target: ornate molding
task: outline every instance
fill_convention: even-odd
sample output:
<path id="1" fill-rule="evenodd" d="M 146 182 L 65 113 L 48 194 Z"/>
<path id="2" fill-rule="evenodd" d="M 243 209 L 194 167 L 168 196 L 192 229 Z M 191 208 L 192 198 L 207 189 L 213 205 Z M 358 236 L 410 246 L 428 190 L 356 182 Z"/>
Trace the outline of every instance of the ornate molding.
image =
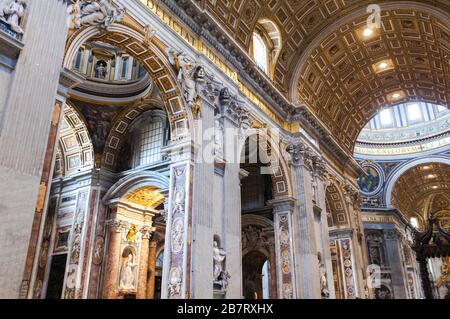
<path id="1" fill-rule="evenodd" d="M 385 240 L 397 240 L 401 238 L 401 235 L 399 231 L 395 229 L 384 230 L 384 236 Z"/>
<path id="2" fill-rule="evenodd" d="M 113 232 L 122 232 L 128 229 L 130 225 L 129 222 L 124 221 L 119 219 L 111 219 L 106 222 L 106 224 L 112 233 Z"/>
<path id="3" fill-rule="evenodd" d="M 326 171 L 326 163 L 321 156 L 315 156 L 312 158 L 313 170 L 314 174 L 318 177 L 323 180 L 325 179 Z"/>
<path id="4" fill-rule="evenodd" d="M 152 237 L 152 233 L 156 231 L 156 228 L 151 226 L 152 225 L 143 225 L 145 226 L 141 226 L 139 230 L 141 233 L 141 238 L 144 239 L 150 239 Z"/>
<path id="5" fill-rule="evenodd" d="M 170 48 L 166 51 L 169 60 L 178 75 L 177 80 L 182 90 L 182 93 L 187 104 L 190 107 L 195 118 L 201 117 L 201 100 L 205 101 L 215 108 L 219 117 L 227 117 L 234 122 L 237 126 L 241 128 L 241 132 L 244 133 L 251 127 L 251 119 L 248 110 L 244 105 L 244 101 L 238 99 L 236 95 L 231 94 L 229 88 L 215 79 L 214 75 L 205 70 L 204 65 L 198 62 L 193 58 L 181 51 L 177 52 Z"/>
<path id="6" fill-rule="evenodd" d="M 293 105 L 258 68 L 247 54 L 229 35 L 224 33 L 216 21 L 206 12 L 201 10 L 199 6 L 193 2 L 181 0 L 160 0 L 164 5 L 182 21 L 192 29 L 197 35 L 203 39 L 223 56 L 226 57 L 227 61 L 237 70 L 242 70 L 238 73 L 242 79 L 253 87 L 262 96 L 264 96 L 274 110 L 289 121 L 298 121 L 307 129 L 314 133 L 328 150 L 344 165 L 354 171 L 356 175 L 361 171 L 357 163 L 353 158 L 352 154 L 347 154 L 332 137 L 330 133 L 320 121 L 303 105 Z"/>

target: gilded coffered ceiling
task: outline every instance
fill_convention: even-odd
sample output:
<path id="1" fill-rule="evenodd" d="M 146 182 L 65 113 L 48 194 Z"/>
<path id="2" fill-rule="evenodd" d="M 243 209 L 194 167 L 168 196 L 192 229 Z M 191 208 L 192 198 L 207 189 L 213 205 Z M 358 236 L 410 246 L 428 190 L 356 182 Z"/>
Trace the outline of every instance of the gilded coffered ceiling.
<path id="1" fill-rule="evenodd" d="M 158 192 L 157 188 L 153 187 L 143 187 L 132 191 L 123 196 L 123 200 L 142 206 L 146 208 L 155 209 L 164 202 L 164 196 Z"/>
<path id="2" fill-rule="evenodd" d="M 241 1 L 219 0 L 194 0 L 215 19 L 243 50 L 248 51 L 252 32 L 260 19 L 270 19 L 277 25 L 281 33 L 282 45 L 273 76 L 273 81 L 279 90 L 294 103 L 304 104 L 324 124 L 345 150 L 351 154 L 359 132 L 380 107 L 407 100 L 421 100 L 446 105 L 450 95 L 450 72 L 449 67 L 450 45 L 450 26 L 448 20 L 450 2 L 445 0 L 399 1 L 377 1 L 381 8 L 381 27 L 370 36 L 363 35 L 368 15 L 365 8 L 374 1 L 356 0 L 310 0 L 249 0 Z"/>
<path id="3" fill-rule="evenodd" d="M 382 28 L 374 30 L 374 36 L 365 38 L 363 34 L 366 24 L 364 19 L 352 22 L 341 27 L 323 41 L 316 47 L 303 65 L 297 85 L 297 95 L 300 101 L 304 102 L 328 128 L 346 150 L 352 150 L 359 133 L 365 125 L 381 107 L 392 105 L 407 100 L 417 100 L 446 105 L 450 95 L 450 73 L 448 56 L 450 52 L 450 28 L 444 21 L 425 13 L 408 10 L 391 10 L 382 12 Z"/>
<path id="4" fill-rule="evenodd" d="M 447 209 L 449 205 L 449 201 L 447 197 L 450 195 L 450 166 L 442 163 L 431 163 L 416 166 L 405 172 L 397 181 L 392 192 L 392 204 L 395 207 L 408 218 L 417 216 L 422 223 L 427 217 L 429 213 L 433 213 L 443 209 Z"/>

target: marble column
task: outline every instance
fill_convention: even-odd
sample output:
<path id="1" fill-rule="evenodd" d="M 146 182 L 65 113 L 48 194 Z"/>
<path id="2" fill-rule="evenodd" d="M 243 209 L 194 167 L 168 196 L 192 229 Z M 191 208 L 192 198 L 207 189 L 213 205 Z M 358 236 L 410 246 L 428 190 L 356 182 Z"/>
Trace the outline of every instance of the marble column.
<path id="1" fill-rule="evenodd" d="M 148 226 L 145 226 L 141 228 L 142 237 L 140 251 L 139 265 L 138 272 L 138 283 L 137 288 L 136 299 L 145 299 L 147 295 L 147 285 L 148 277 L 147 279 L 149 256 L 149 245 L 151 233 L 154 230 Z"/>
<path id="2" fill-rule="evenodd" d="M 355 283 L 355 296 L 359 298 L 365 298 L 368 290 L 366 284 L 366 275 L 368 264 L 368 260 L 365 241 L 364 242 L 363 228 L 360 211 L 361 201 L 359 189 L 354 185 L 347 182 L 344 186 L 344 196 L 349 219 L 351 230 L 352 228 L 351 241 L 352 245 L 351 249 L 352 253 L 352 257 L 354 264 L 354 270 L 353 268 Z"/>
<path id="3" fill-rule="evenodd" d="M 393 294 L 395 299 L 407 299 L 407 283 L 405 280 L 406 277 L 404 268 L 402 266 L 403 264 L 401 256 L 400 235 L 398 231 L 394 229 L 384 231 L 384 235 L 386 251 L 387 256 L 391 272 L 391 286 L 393 290 Z"/>
<path id="4" fill-rule="evenodd" d="M 175 142 L 164 150 L 170 157 L 172 161 L 170 168 L 169 207 L 167 216 L 165 242 L 163 275 L 162 282 L 162 298 L 177 299 L 190 299 L 191 281 L 192 242 L 193 238 L 192 231 L 192 185 L 194 144 L 188 139 Z M 207 273 L 199 273 L 198 276 L 206 276 Z M 208 273 L 212 273 L 212 268 L 210 268 Z M 197 242 L 203 240 L 198 237 Z M 212 284 L 210 290 L 212 293 Z"/>
<path id="5" fill-rule="evenodd" d="M 293 195 L 296 201 L 292 218 L 293 222 L 293 242 L 296 286 L 297 292 L 297 298 L 308 299 L 317 299 L 321 298 L 320 284 L 319 280 L 312 280 L 312 278 L 319 278 L 319 267 L 317 257 L 317 248 L 316 241 L 311 239 L 315 238 L 314 212 L 313 211 L 311 177 L 312 165 L 310 152 L 304 144 L 299 143 L 292 145 L 288 149 L 291 155 L 291 167 L 293 187 Z"/>
<path id="6" fill-rule="evenodd" d="M 270 299 L 277 299 L 278 297 L 277 284 L 277 275 L 276 256 L 274 249 L 273 251 L 270 251 L 270 256 L 269 260 L 270 268 Z"/>
<path id="7" fill-rule="evenodd" d="M 125 224 L 124 222 L 116 219 L 107 222 L 109 230 L 109 239 L 107 251 L 107 259 L 106 266 L 104 270 L 103 291 L 103 299 L 113 299 L 117 298 L 118 294 L 119 268 L 120 250 L 121 234 Z"/>
<path id="8" fill-rule="evenodd" d="M 59 138 L 60 125 L 64 116 L 65 103 L 68 96 L 68 90 L 81 83 L 82 77 L 70 70 L 66 69 L 62 69 L 60 75 L 60 82 L 58 88 L 58 94 L 55 101 L 47 144 L 38 198 L 36 205 L 31 234 L 28 249 L 24 273 L 21 286 L 25 288 L 30 281 L 30 288 L 27 294 L 26 288 L 21 290 L 20 298 L 39 298 L 32 289 L 38 290 L 44 280 L 45 266 L 43 271 L 38 271 L 42 266 L 37 262 L 40 255 L 40 250 L 36 248 L 41 245 L 44 230 L 42 226 L 48 209 L 50 192 L 53 176 L 56 153 L 56 148 Z"/>
<path id="9" fill-rule="evenodd" d="M 293 299 L 297 298 L 295 283 L 295 271 L 294 256 L 292 234 L 292 213 L 294 200 L 290 198 L 286 199 L 275 199 L 270 202 L 273 208 L 274 218 L 275 253 L 276 253 L 277 285 L 278 298 L 282 299 Z"/>
<path id="10" fill-rule="evenodd" d="M 67 35 L 67 8 L 70 1 L 56 0 L 47 1 L 35 0 L 27 0 L 23 29 L 25 33 L 21 39 L 13 39 L 21 47 L 9 86 L 4 105 L 0 106 L 0 181 L 0 201 L 2 205 L 0 217 L 0 234 L 5 234 L 0 237 L 3 246 L 0 264 L 0 298 L 27 297 L 29 280 L 24 280 L 21 284 L 26 262 L 35 212 L 36 204 L 42 194 L 41 179 L 59 80 L 59 72 L 62 62 Z M 2 39 L 11 37 L 2 31 Z M 52 23 L 42 22 L 44 18 Z M 1 47 L 4 40 L 0 40 Z"/>
<path id="11" fill-rule="evenodd" d="M 243 293 L 242 272 L 242 253 L 241 236 L 242 232 L 241 221 L 241 186 L 242 178 L 248 176 L 248 172 L 241 170 L 240 163 L 232 158 L 235 153 L 233 148 L 235 140 L 235 134 L 230 134 L 225 132 L 236 129 L 236 125 L 231 118 L 224 116 L 223 121 L 224 130 L 224 149 L 223 151 L 226 164 L 223 179 L 223 188 L 222 201 L 224 225 L 225 243 L 225 248 L 227 252 L 226 261 L 226 269 L 229 273 L 231 277 L 228 282 L 226 298 L 233 299 L 242 298 Z M 272 268 L 275 268 L 275 264 L 271 264 Z"/>
<path id="12" fill-rule="evenodd" d="M 154 299 L 155 282 L 156 268 L 156 252 L 157 242 L 153 240 L 151 240 L 149 244 L 148 265 L 147 283 L 146 294 L 146 299 Z"/>
<path id="13" fill-rule="evenodd" d="M 340 233 L 338 242 L 340 259 L 343 275 L 343 281 L 345 288 L 345 299 L 354 299 L 358 297 L 358 288 L 356 279 L 355 268 L 355 262 L 354 251 L 352 243 L 352 230 L 348 230 Z"/>

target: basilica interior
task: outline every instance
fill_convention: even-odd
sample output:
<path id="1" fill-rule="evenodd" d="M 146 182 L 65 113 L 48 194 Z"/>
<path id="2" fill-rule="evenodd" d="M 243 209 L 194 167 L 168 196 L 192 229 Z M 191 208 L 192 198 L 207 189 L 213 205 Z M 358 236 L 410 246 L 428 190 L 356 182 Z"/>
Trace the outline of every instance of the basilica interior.
<path id="1" fill-rule="evenodd" d="M 23 299 L 446 299 L 450 298 L 450 6 L 449 0 L 395 1 L 333 0 L 0 0 L 0 235 L 3 253 L 0 262 L 0 298 Z"/>

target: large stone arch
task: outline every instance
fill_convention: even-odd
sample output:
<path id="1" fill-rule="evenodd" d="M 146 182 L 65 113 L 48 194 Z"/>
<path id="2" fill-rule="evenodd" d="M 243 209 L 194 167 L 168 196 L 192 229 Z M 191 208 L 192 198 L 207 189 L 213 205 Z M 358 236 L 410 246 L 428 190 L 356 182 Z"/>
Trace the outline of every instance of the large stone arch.
<path id="1" fill-rule="evenodd" d="M 157 188 L 161 192 L 167 192 L 169 188 L 169 177 L 157 172 L 147 171 L 142 171 L 122 178 L 113 185 L 103 197 L 103 201 L 108 204 L 125 196 L 126 194 L 149 186 Z"/>
<path id="2" fill-rule="evenodd" d="M 107 31 L 102 31 L 97 27 L 90 27 L 82 28 L 73 32 L 70 36 L 66 44 L 65 55 L 63 63 L 64 68 L 71 69 L 75 57 L 81 45 L 88 41 L 100 41 L 118 47 L 133 56 L 139 63 L 149 74 L 154 84 L 158 89 L 168 116 L 170 124 L 172 139 L 181 139 L 189 136 L 194 139 L 192 112 L 187 108 L 176 79 L 177 77 L 173 69 L 164 53 L 165 45 L 155 37 L 150 40 L 145 36 L 144 28 L 137 24 L 130 22 L 132 19 L 126 15 L 123 23 L 115 23 L 109 27 Z"/>
<path id="3" fill-rule="evenodd" d="M 329 227 L 345 227 L 350 225 L 349 219 L 349 215 L 347 210 L 343 195 L 339 185 L 335 182 L 332 181 L 326 188 L 325 197 L 327 212 L 330 215 L 328 219 Z M 331 218 L 331 223 L 329 222 Z"/>
<path id="4" fill-rule="evenodd" d="M 380 3 L 383 29 L 380 35 L 371 40 L 361 39 L 359 33 L 366 25 L 366 20 L 369 15 L 366 11 L 366 7 L 362 7 L 349 14 L 344 16 L 320 32 L 304 51 L 297 63 L 290 81 L 289 98 L 294 104 L 306 106 L 325 126 L 347 152 L 352 153 L 358 135 L 363 127 L 382 107 L 389 106 L 408 101 L 421 101 L 448 106 L 450 98 L 448 93 L 450 81 L 448 77 L 449 65 L 445 56 L 449 54 L 449 49 L 440 45 L 442 39 L 450 38 L 449 14 L 437 6 L 416 2 L 393 1 L 388 3 Z M 383 71 L 376 71 L 376 64 L 382 61 L 392 62 L 394 67 Z"/>
<path id="5" fill-rule="evenodd" d="M 267 261 L 269 261 L 270 267 L 270 297 L 273 299 L 277 298 L 278 291 L 277 290 L 277 279 L 278 273 L 276 261 L 275 244 L 274 225 L 272 221 L 264 217 L 252 214 L 242 215 L 241 225 L 242 229 L 242 260 L 249 256 L 254 257 L 254 253 L 264 256 Z M 245 280 L 245 275 L 243 270 L 243 280 Z M 244 262 L 241 266 L 245 267 Z M 260 264 L 253 266 L 261 266 Z M 245 287 L 245 282 L 242 283 Z"/>
<path id="6" fill-rule="evenodd" d="M 55 165 L 55 177 L 68 175 L 93 168 L 94 164 L 94 155 L 93 146 L 89 132 L 82 116 L 77 112 L 75 108 L 69 101 L 64 109 L 63 119 L 60 130 Z"/>
<path id="7" fill-rule="evenodd" d="M 428 156 L 414 159 L 406 162 L 396 168 L 389 176 L 386 182 L 386 187 L 385 185 L 383 196 L 386 207 L 391 208 L 392 206 L 392 193 L 395 185 L 400 176 L 407 171 L 412 168 L 421 164 L 434 163 L 440 163 L 450 165 L 450 159 L 448 156 L 440 155 L 436 155 L 434 156 Z"/>
<path id="8" fill-rule="evenodd" d="M 273 196 L 276 199 L 292 196 L 292 185 L 288 166 L 284 157 L 283 151 L 280 144 L 273 140 L 269 134 L 269 137 L 265 130 L 261 129 L 253 129 L 255 128 L 249 130 L 244 134 L 240 137 L 238 147 L 238 154 L 241 155 L 244 150 L 245 144 L 248 139 L 257 135 L 268 137 L 267 139 L 269 142 L 272 141 L 271 146 L 271 151 L 276 155 L 271 157 L 276 161 L 271 161 L 271 166 L 272 170 L 270 174 L 272 182 Z M 239 155 L 238 158 L 242 158 Z"/>

